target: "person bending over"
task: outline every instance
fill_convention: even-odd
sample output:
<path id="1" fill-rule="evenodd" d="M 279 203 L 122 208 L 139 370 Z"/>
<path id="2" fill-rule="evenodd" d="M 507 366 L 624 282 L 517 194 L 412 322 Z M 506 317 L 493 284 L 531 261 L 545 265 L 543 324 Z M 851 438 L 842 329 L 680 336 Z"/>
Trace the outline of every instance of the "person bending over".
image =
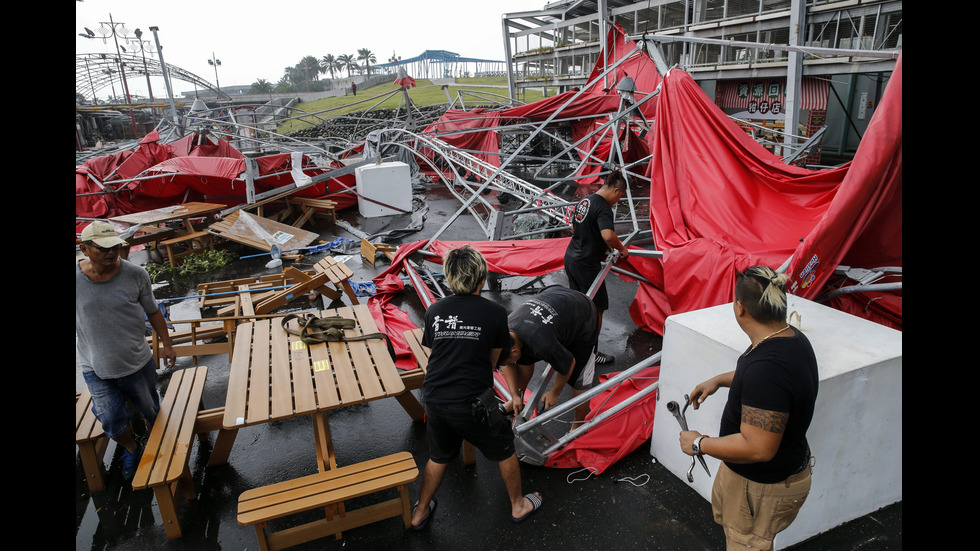
<path id="1" fill-rule="evenodd" d="M 546 288 L 513 311 L 507 319 L 513 343 L 500 361 L 512 396 L 510 407 L 516 415 L 523 409 L 523 394 L 534 373 L 534 366 L 539 360 L 550 364 L 555 373 L 552 387 L 543 397 L 546 410 L 555 405 L 565 385 L 571 385 L 573 398 L 593 387 L 595 372 L 595 353 L 599 332 L 599 319 L 596 305 L 583 293 L 556 285 Z M 589 411 L 589 404 L 585 402 L 575 408 L 573 428 L 581 425 Z"/>

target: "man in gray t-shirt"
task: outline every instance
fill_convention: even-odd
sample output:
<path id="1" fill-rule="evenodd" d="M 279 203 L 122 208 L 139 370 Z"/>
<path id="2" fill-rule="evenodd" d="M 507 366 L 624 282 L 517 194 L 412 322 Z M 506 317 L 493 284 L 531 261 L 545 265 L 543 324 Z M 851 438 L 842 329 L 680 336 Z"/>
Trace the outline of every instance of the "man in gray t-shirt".
<path id="1" fill-rule="evenodd" d="M 144 314 L 164 344 L 162 355 L 166 367 L 174 367 L 176 359 L 165 320 L 154 298 L 149 277 L 145 270 L 119 257 L 119 250 L 127 244 L 119 238 L 107 222 L 95 221 L 83 230 L 79 247 L 86 258 L 76 262 L 76 354 L 82 373 L 93 399 L 93 411 L 107 435 L 126 449 L 123 455 L 123 475 L 128 481 L 135 473 L 143 447 L 133 437 L 127 400 L 133 404 L 150 427 L 159 409 L 159 395 L 156 388 L 156 366 L 145 336 Z"/>

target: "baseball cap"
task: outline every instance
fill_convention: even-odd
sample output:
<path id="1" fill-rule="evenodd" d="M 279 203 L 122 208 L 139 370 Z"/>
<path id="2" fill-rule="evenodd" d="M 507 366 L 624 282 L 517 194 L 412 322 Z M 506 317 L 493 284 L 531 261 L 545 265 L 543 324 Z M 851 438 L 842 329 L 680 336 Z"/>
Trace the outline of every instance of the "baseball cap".
<path id="1" fill-rule="evenodd" d="M 108 222 L 102 221 L 94 221 L 83 229 L 80 238 L 80 242 L 93 242 L 97 245 L 104 248 L 110 248 L 119 245 L 125 245 L 128 243 L 119 237 Z"/>

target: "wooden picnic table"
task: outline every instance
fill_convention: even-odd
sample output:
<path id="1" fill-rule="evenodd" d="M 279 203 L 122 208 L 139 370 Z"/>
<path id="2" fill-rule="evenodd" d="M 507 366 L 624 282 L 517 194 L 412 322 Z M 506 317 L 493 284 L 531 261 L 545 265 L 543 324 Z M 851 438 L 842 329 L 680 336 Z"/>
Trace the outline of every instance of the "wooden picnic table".
<path id="1" fill-rule="evenodd" d="M 142 235 L 134 235 L 127 240 L 130 246 L 148 243 L 155 243 L 166 248 L 169 262 L 173 267 L 181 257 L 213 248 L 213 236 L 204 229 L 196 229 L 191 219 L 203 218 L 206 225 L 215 222 L 214 212 L 226 208 L 223 204 L 199 202 L 189 202 L 181 204 L 110 218 L 109 221 L 141 226 Z M 158 225 L 178 220 L 183 223 L 177 228 L 162 227 Z M 188 250 L 178 250 L 181 246 Z"/>
<path id="2" fill-rule="evenodd" d="M 129 214 L 110 218 L 110 221 L 131 225 L 137 225 L 151 227 L 162 223 L 180 220 L 184 223 L 178 230 L 176 234 L 189 234 L 197 231 L 190 219 L 203 217 L 213 223 L 213 213 L 228 207 L 222 204 L 199 202 L 189 202 L 183 204 L 175 205 L 142 212 Z"/>
<path id="3" fill-rule="evenodd" d="M 318 468 L 321 472 L 337 468 L 327 413 L 333 409 L 399 395 L 407 391 L 383 338 L 360 341 L 340 341 L 308 345 L 281 326 L 281 318 L 244 322 L 238 326 L 233 357 L 231 361 L 223 422 L 224 428 L 231 429 L 278 420 L 309 415 L 313 418 L 315 444 Z M 377 332 L 377 327 L 366 304 L 320 311 L 320 317 L 337 316 L 355 320 L 356 328 L 343 330 L 346 337 Z"/>

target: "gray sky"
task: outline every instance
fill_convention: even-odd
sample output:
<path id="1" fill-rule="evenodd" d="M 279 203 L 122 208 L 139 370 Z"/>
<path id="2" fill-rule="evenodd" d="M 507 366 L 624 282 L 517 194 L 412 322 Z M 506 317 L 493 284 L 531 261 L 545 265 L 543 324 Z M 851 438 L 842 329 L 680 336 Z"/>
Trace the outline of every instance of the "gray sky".
<path id="1" fill-rule="evenodd" d="M 248 85 L 261 78 L 274 83 L 281 78 L 286 67 L 295 65 L 305 55 L 355 55 L 360 48 L 370 48 L 379 63 L 387 62 L 393 52 L 403 58 L 413 57 L 427 50 L 449 50 L 465 57 L 504 60 L 504 50 L 501 20 L 503 14 L 541 9 L 547 0 L 361 0 L 357 1 L 317 0 L 167 0 L 163 3 L 142 0 L 76 0 L 76 53 L 116 53 L 111 33 L 103 43 L 100 25 L 109 28 L 110 15 L 120 33 L 125 28 L 132 39 L 134 29 L 141 29 L 153 56 L 157 60 L 151 26 L 157 26 L 165 61 L 214 83 L 216 70 L 207 61 L 213 57 L 221 61 L 216 77 L 221 86 Z M 147 96 L 145 79 L 127 78 L 131 94 Z M 194 89 L 192 84 L 175 80 L 175 94 Z M 97 39 L 86 39 L 78 36 L 86 27 L 96 33 Z M 161 82 L 151 81 L 156 96 L 165 89 Z M 100 98 L 109 95 L 107 91 L 99 93 Z"/>

